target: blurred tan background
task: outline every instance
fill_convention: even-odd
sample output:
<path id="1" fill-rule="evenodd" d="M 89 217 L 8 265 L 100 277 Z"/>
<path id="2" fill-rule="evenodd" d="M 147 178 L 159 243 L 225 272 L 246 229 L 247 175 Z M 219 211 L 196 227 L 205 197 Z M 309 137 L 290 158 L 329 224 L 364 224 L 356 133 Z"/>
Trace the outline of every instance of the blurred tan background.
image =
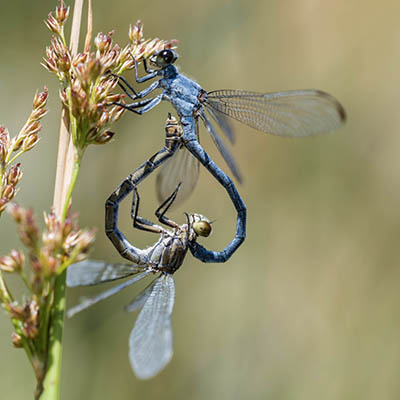
<path id="1" fill-rule="evenodd" d="M 398 254 L 400 227 L 400 100 L 400 4 L 396 1 L 227 1 L 152 1 L 98 0 L 94 2 L 94 32 L 115 30 L 115 41 L 126 44 L 128 25 L 142 18 L 146 37 L 178 38 L 181 70 L 195 79 L 206 89 L 233 88 L 268 91 L 317 87 L 336 96 L 344 104 L 349 118 L 345 127 L 332 135 L 294 140 L 271 137 L 236 124 L 237 142 L 233 150 L 246 180 L 239 189 L 248 206 L 248 238 L 230 261 L 223 265 L 204 265 L 188 255 L 183 268 L 176 274 L 176 302 L 173 316 L 174 358 L 165 370 L 151 381 L 137 381 L 128 362 L 128 337 L 136 317 L 121 310 L 137 291 L 132 288 L 66 322 L 62 385 L 62 399 L 230 399 L 282 399 L 287 400 L 342 399 L 400 399 L 400 267 Z M 0 14 L 1 59 L 0 64 L 0 120 L 14 135 L 27 118 L 35 90 L 48 84 L 50 92 L 50 114 L 45 118 L 40 145 L 22 159 L 24 174 L 17 200 L 21 205 L 33 207 L 39 215 L 50 207 L 52 201 L 59 113 L 57 80 L 39 65 L 51 35 L 42 22 L 57 1 L 43 1 L 6 2 Z M 80 226 L 98 227 L 98 239 L 91 257 L 113 261 L 121 260 L 103 233 L 104 201 L 123 178 L 162 146 L 164 120 L 171 107 L 167 102 L 143 117 L 127 113 L 116 128 L 116 140 L 107 146 L 91 147 L 87 152 L 74 197 L 73 210 L 80 212 Z M 190 200 L 171 215 L 180 222 L 184 222 L 183 210 L 200 212 L 216 220 L 213 236 L 200 242 L 212 249 L 222 249 L 234 234 L 235 214 L 225 193 L 203 169 L 199 185 Z M 10 341 L 11 326 L 5 315 L 0 313 L 1 399 L 31 399 L 35 380 L 23 352 L 12 348 Z M 156 205 L 153 175 L 140 188 L 142 203 L 141 215 L 151 218 Z M 11 220 L 6 214 L 1 218 L 1 255 L 18 245 Z M 132 231 L 127 207 L 120 226 L 140 248 L 155 242 L 156 236 Z M 69 290 L 68 305 L 76 304 L 80 296 L 96 293 L 98 289 Z M 202 143 L 220 165 L 226 168 L 203 131 Z"/>

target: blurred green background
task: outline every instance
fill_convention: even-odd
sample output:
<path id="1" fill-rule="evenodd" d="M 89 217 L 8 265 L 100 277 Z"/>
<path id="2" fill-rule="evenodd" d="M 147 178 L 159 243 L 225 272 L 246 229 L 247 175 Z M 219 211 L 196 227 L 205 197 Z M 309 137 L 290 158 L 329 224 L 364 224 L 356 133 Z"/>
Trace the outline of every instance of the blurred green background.
<path id="1" fill-rule="evenodd" d="M 94 32 L 115 30 L 114 41 L 126 44 L 128 26 L 139 18 L 144 22 L 145 37 L 178 38 L 181 70 L 195 79 L 206 89 L 233 88 L 268 91 L 317 87 L 336 96 L 349 112 L 346 126 L 332 135 L 294 140 L 271 137 L 236 124 L 237 142 L 233 150 L 246 180 L 239 189 L 248 207 L 248 238 L 232 259 L 224 265 L 204 265 L 189 255 L 182 269 L 176 274 L 176 303 L 173 315 L 174 357 L 166 369 L 151 381 L 137 381 L 128 362 L 128 336 L 137 316 L 123 312 L 122 306 L 134 297 L 134 287 L 66 322 L 62 383 L 62 399 L 285 399 L 400 399 L 400 266 L 398 260 L 400 224 L 400 116 L 399 109 L 400 77 L 400 4 L 396 1 L 231 1 L 114 1 L 98 0 L 94 2 Z M 39 65 L 51 35 L 42 22 L 57 1 L 25 1 L 3 3 L 0 18 L 1 57 L 0 66 L 0 121 L 15 135 L 28 117 L 34 92 L 45 85 L 50 89 L 49 115 L 45 118 L 40 145 L 22 159 L 24 174 L 17 200 L 21 205 L 33 207 L 39 216 L 52 202 L 60 108 L 56 78 Z M 98 237 L 92 257 L 112 261 L 121 260 L 103 233 L 104 201 L 125 176 L 162 146 L 164 120 L 171 107 L 167 102 L 143 117 L 127 113 L 116 128 L 116 140 L 107 145 L 88 148 L 73 200 L 73 211 L 79 211 L 81 227 L 98 227 Z M 234 234 L 235 214 L 226 194 L 204 170 L 193 197 L 171 215 L 179 222 L 185 221 L 183 211 L 199 212 L 215 220 L 213 236 L 200 242 L 213 250 L 223 248 Z M 23 351 L 13 349 L 10 340 L 11 326 L 6 315 L 0 313 L 1 399 L 31 399 L 35 384 L 33 374 Z M 1 217 L 0 255 L 19 245 L 10 216 Z M 151 218 L 156 205 L 153 176 L 141 185 L 142 215 Z M 156 236 L 133 231 L 128 216 L 120 225 L 135 244 L 141 247 L 154 243 Z M 68 305 L 77 304 L 79 297 L 97 290 L 77 289 L 68 291 Z M 202 144 L 222 167 L 226 168 L 203 131 Z M 18 292 L 19 285 L 11 279 L 10 284 Z"/>

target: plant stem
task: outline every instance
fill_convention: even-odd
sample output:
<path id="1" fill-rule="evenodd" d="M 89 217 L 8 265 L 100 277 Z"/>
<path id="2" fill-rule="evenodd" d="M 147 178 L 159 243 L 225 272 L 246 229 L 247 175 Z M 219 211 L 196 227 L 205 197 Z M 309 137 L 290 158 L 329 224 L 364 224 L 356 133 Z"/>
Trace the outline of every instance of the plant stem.
<path id="1" fill-rule="evenodd" d="M 41 400 L 53 400 L 58 399 L 59 395 L 61 362 L 62 358 L 62 341 L 64 318 L 66 300 L 65 291 L 66 271 L 64 271 L 57 277 L 54 288 L 54 294 L 53 307 L 50 320 L 48 350 L 46 366 L 47 370 L 45 378 L 43 382 L 43 391 L 40 397 Z M 65 199 L 63 211 L 60 218 L 64 221 L 67 215 L 74 187 L 76 183 L 80 168 L 81 155 L 75 155 L 75 159 L 72 174 L 71 181 L 68 188 L 67 195 Z"/>
<path id="2" fill-rule="evenodd" d="M 57 278 L 55 283 L 53 305 L 49 322 L 49 332 L 47 351 L 46 369 L 42 387 L 39 381 L 36 396 L 37 399 L 46 400 L 59 400 L 62 350 L 62 339 L 64 320 L 64 314 L 66 302 L 65 291 L 66 271 L 63 271 Z M 70 121 L 70 110 L 63 108 L 61 120 L 59 146 L 58 150 L 57 163 L 56 179 L 53 204 L 55 212 L 62 221 L 66 218 L 73 191 L 79 171 L 81 156 L 75 155 L 70 132 L 70 124 L 74 125 L 75 121 Z M 78 50 L 80 26 L 83 4 L 83 0 L 75 0 L 70 43 L 70 47 L 72 54 L 76 54 Z"/>

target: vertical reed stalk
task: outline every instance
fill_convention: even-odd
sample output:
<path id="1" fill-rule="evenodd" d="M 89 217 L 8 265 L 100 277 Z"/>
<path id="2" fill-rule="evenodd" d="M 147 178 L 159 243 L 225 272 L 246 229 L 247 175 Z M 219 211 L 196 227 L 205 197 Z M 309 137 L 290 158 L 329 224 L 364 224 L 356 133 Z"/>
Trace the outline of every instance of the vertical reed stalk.
<path id="1" fill-rule="evenodd" d="M 56 214 L 63 222 L 66 218 L 73 190 L 79 172 L 80 162 L 80 156 L 76 154 L 70 133 L 70 116 L 68 110 L 63 106 L 61 117 L 55 186 L 53 201 L 53 206 Z M 51 315 L 49 327 L 49 338 L 47 366 L 46 374 L 43 383 L 43 390 L 39 398 L 42 400 L 55 400 L 60 398 L 60 384 L 62 353 L 62 343 L 66 297 L 65 291 L 66 271 L 56 278 L 54 297 L 54 306 Z M 70 41 L 71 54 L 75 55 L 78 50 L 79 38 L 83 5 L 83 0 L 75 0 Z"/>

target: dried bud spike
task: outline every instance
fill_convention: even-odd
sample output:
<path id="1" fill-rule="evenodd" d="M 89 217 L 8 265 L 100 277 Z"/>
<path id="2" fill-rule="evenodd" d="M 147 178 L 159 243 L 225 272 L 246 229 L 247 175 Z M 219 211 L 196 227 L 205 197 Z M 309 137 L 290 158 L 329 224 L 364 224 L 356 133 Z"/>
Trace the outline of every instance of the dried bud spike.
<path id="1" fill-rule="evenodd" d="M 109 50 L 111 45 L 111 37 L 108 35 L 104 34 L 101 32 L 99 33 L 98 33 L 94 40 L 95 45 L 96 47 L 99 51 L 102 54 Z"/>
<path id="2" fill-rule="evenodd" d="M 25 210 L 21 208 L 18 204 L 14 203 L 13 203 L 9 206 L 8 210 L 15 222 L 18 224 L 22 223 L 23 220 L 25 216 Z"/>
<path id="3" fill-rule="evenodd" d="M 13 346 L 17 348 L 22 348 L 23 346 L 22 340 L 21 336 L 14 332 L 11 334 L 11 338 Z"/>
<path id="4" fill-rule="evenodd" d="M 60 6 L 57 6 L 56 9 L 56 13 L 55 13 L 57 21 L 62 25 L 66 20 L 68 18 L 70 9 L 69 7 L 67 8 L 64 7 L 63 2 L 60 2 Z"/>
<path id="5" fill-rule="evenodd" d="M 4 186 L 2 193 L 2 198 L 6 199 L 9 201 L 11 201 L 15 195 L 16 194 L 16 190 L 14 185 L 9 185 L 11 184 Z"/>
<path id="6" fill-rule="evenodd" d="M 98 144 L 106 144 L 111 141 L 115 133 L 110 131 L 105 131 L 99 136 L 95 139 L 95 143 Z"/>
<path id="7" fill-rule="evenodd" d="M 1 271 L 11 273 L 17 270 L 17 266 L 15 260 L 10 256 L 2 256 L 4 257 L 0 257 L 0 269 Z"/>
<path id="8" fill-rule="evenodd" d="M 132 26 L 129 27 L 129 31 L 128 35 L 131 42 L 135 44 L 139 44 L 142 41 L 143 37 L 143 26 L 141 21 L 139 19 L 136 24 L 132 27 Z"/>
<path id="9" fill-rule="evenodd" d="M 62 72 L 67 73 L 70 69 L 71 65 L 71 61 L 70 56 L 69 54 L 64 54 L 64 55 L 58 58 L 57 61 L 57 65 Z"/>
<path id="10" fill-rule="evenodd" d="M 8 146 L 8 145 L 10 141 L 10 136 L 5 126 L 1 126 L 0 124 L 0 143 L 4 144 L 4 145 Z"/>
<path id="11" fill-rule="evenodd" d="M 23 174 L 21 169 L 20 167 L 20 163 L 16 163 L 18 164 L 12 166 L 9 171 L 7 175 L 7 183 L 14 186 L 19 182 L 22 177 Z"/>
<path id="12" fill-rule="evenodd" d="M 46 25 L 50 31 L 55 32 L 53 33 L 60 34 L 61 32 L 61 28 L 59 22 L 53 17 L 51 13 L 49 13 L 48 16 L 47 20 L 45 21 Z"/>
<path id="13" fill-rule="evenodd" d="M 38 327 L 33 324 L 29 323 L 28 323 L 24 325 L 24 326 L 21 330 L 22 335 L 29 339 L 33 339 L 37 337 L 39 333 Z"/>
<path id="14" fill-rule="evenodd" d="M 73 230 L 73 226 L 71 218 L 69 218 L 69 217 L 65 219 L 62 230 L 63 236 L 63 237 L 67 237 L 71 232 Z"/>
<path id="15" fill-rule="evenodd" d="M 10 253 L 10 256 L 14 261 L 16 265 L 16 270 L 20 271 L 23 267 L 25 262 L 25 258 L 23 254 L 19 251 L 15 249 L 12 249 Z"/>
<path id="16" fill-rule="evenodd" d="M 4 198 L 0 198 L 0 213 L 4 211 L 8 203 L 8 200 Z"/>
<path id="17" fill-rule="evenodd" d="M 7 158 L 8 153 L 6 145 L 0 141 L 0 164 L 4 164 Z"/>
<path id="18" fill-rule="evenodd" d="M 13 317 L 19 320 L 24 320 L 25 316 L 24 308 L 21 306 L 16 302 L 12 302 L 7 305 L 7 308 Z"/>
<path id="19" fill-rule="evenodd" d="M 47 86 L 45 86 L 43 91 L 38 93 L 38 91 L 35 95 L 33 102 L 33 108 L 42 108 L 46 105 L 48 94 L 48 90 Z"/>
<path id="20" fill-rule="evenodd" d="M 23 151 L 28 151 L 32 149 L 38 142 L 40 140 L 37 134 L 35 133 L 33 133 L 26 138 L 23 143 Z"/>

